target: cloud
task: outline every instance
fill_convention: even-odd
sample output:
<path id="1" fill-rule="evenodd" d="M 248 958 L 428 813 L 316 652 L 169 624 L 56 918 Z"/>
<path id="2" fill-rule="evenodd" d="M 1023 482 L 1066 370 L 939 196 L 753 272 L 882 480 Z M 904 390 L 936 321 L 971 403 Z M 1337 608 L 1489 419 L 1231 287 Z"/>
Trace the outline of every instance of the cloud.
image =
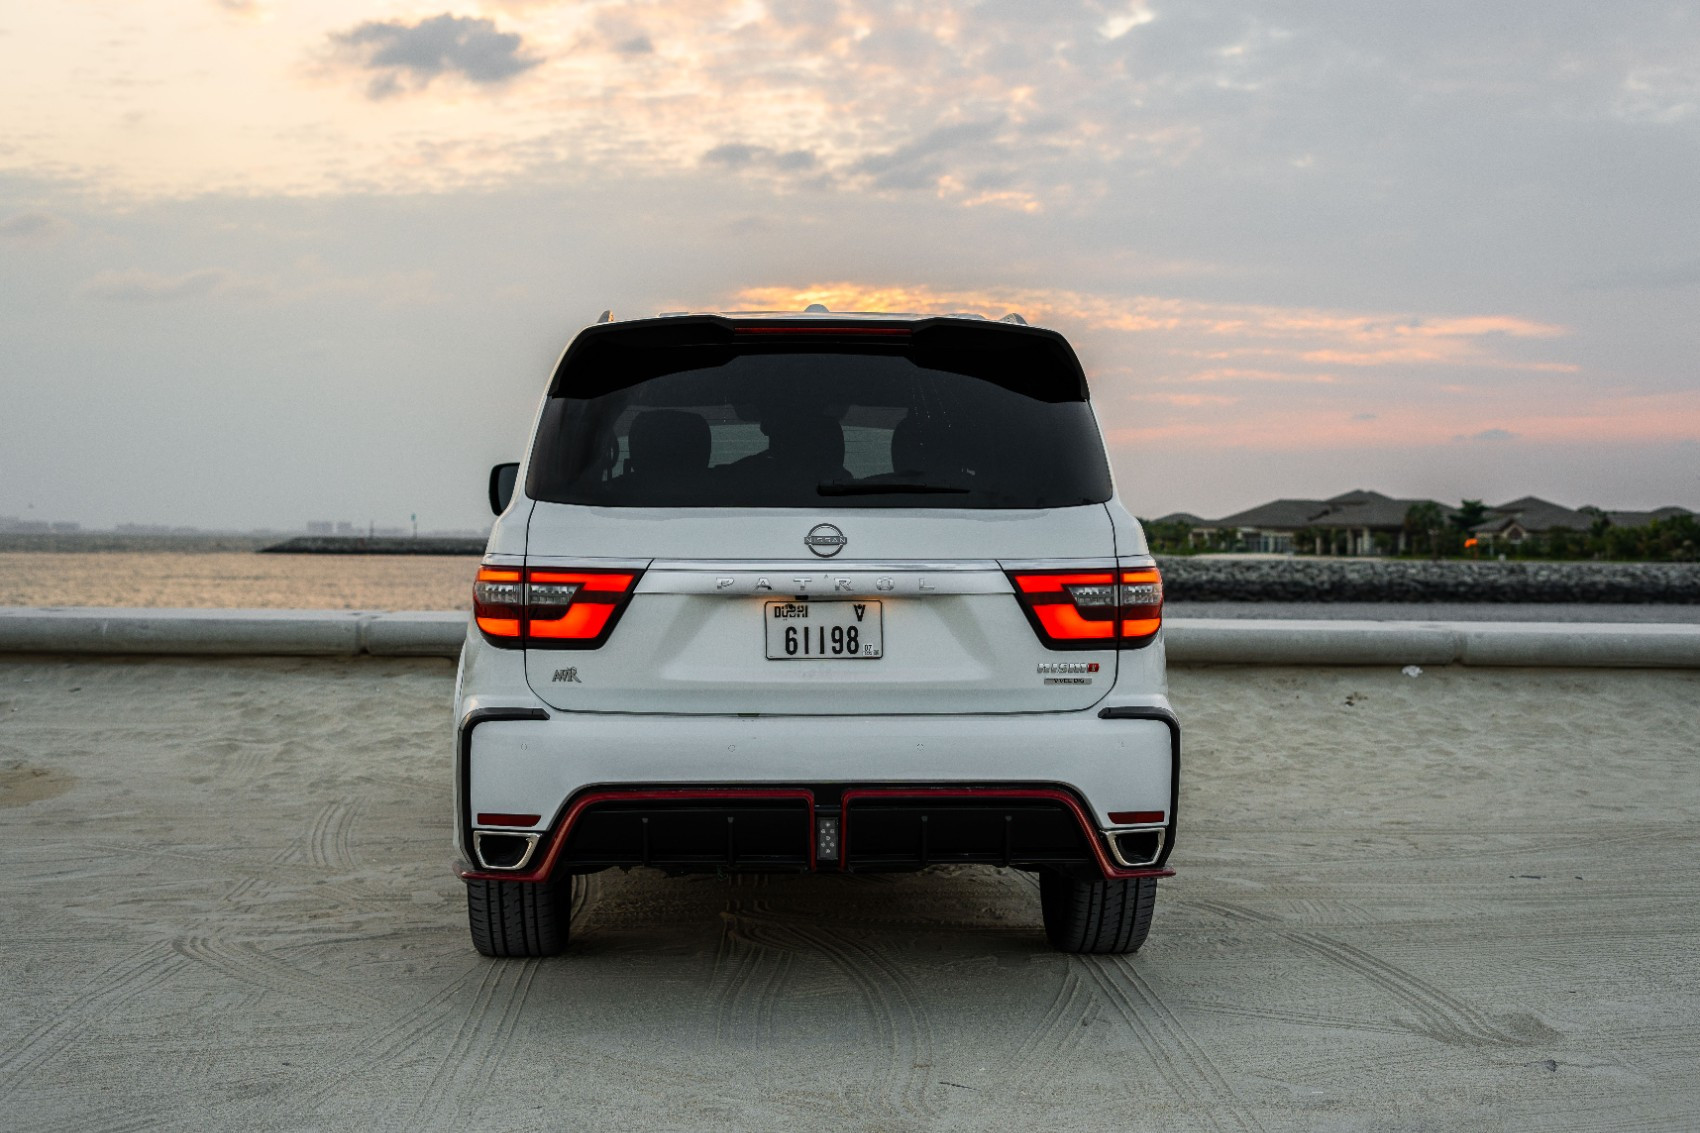
<path id="1" fill-rule="evenodd" d="M 1183 382 L 1275 382 L 1329 385 L 1339 380 L 1333 373 L 1317 371 L 1317 363 L 1368 370 L 1435 366 L 1554 373 L 1572 373 L 1579 368 L 1570 362 L 1509 357 L 1501 344 L 1521 340 L 1546 340 L 1569 334 L 1567 327 L 1503 315 L 1436 316 L 1354 312 L 1314 308 L 1217 302 L 1144 294 L 1123 295 L 1054 289 L 954 290 L 902 285 L 876 286 L 842 282 L 799 287 L 752 287 L 739 292 L 738 303 L 766 309 L 800 309 L 814 301 L 838 310 L 981 311 L 992 317 L 1006 310 L 1068 329 L 1159 336 L 1185 368 L 1173 376 Z M 1218 365 L 1245 357 L 1259 360 L 1258 366 Z"/>
<path id="2" fill-rule="evenodd" d="M 522 36 L 498 31 L 492 20 L 457 16 L 445 13 L 410 24 L 399 21 L 370 21 L 331 36 L 334 44 L 364 67 L 377 73 L 368 88 L 369 96 L 376 99 L 395 95 L 409 88 L 422 89 L 441 76 L 453 74 L 477 85 L 498 85 L 540 64 L 543 59 L 522 52 Z"/>
<path id="3" fill-rule="evenodd" d="M 1638 67 L 1623 78 L 1614 110 L 1619 117 L 1631 122 L 1658 124 L 1675 124 L 1700 113 L 1700 69 L 1690 65 L 1681 67 L 1662 66 Z"/>
<path id="4" fill-rule="evenodd" d="M 1583 280 L 1580 286 L 1591 290 L 1672 289 L 1691 287 L 1700 284 L 1700 258 L 1679 262 L 1623 268 L 1603 275 L 1599 275 Z"/>
<path id="5" fill-rule="evenodd" d="M 876 187 L 898 189 L 923 187 L 935 183 L 943 169 L 943 158 L 955 151 L 992 140 L 1005 128 L 1006 121 L 1002 116 L 992 119 L 948 124 L 934 127 L 913 140 L 897 147 L 862 157 L 853 167 L 856 172 L 871 175 Z"/>
<path id="6" fill-rule="evenodd" d="M 109 270 L 100 272 L 83 285 L 80 292 L 90 298 L 117 303 L 168 303 L 216 295 L 230 295 L 252 298 L 266 293 L 270 289 L 260 281 L 241 278 L 223 269 L 208 268 L 173 276 L 138 270 Z"/>
<path id="7" fill-rule="evenodd" d="M 52 242 L 70 231 L 72 226 L 61 218 L 44 212 L 32 211 L 14 215 L 0 222 L 0 239 L 21 243 L 43 244 Z"/>
<path id="8" fill-rule="evenodd" d="M 1011 311 L 1067 334 L 1085 364 L 1106 429 L 1119 444 L 1166 440 L 1225 450 L 1232 447 L 1328 450 L 1345 444 L 1448 445 L 1458 440 L 1490 442 L 1669 434 L 1674 420 L 1691 436 L 1694 397 L 1619 411 L 1629 403 L 1623 390 L 1604 391 L 1573 362 L 1546 357 L 1570 331 L 1566 326 L 1509 315 L 1467 312 L 1390 312 L 1227 302 L 1169 295 L 1011 287 L 979 289 L 838 283 L 745 288 L 728 297 L 731 309 L 799 310 L 814 302 L 841 311 L 975 312 L 992 319 Z M 1470 438 L 1455 438 L 1460 419 L 1503 422 Z M 1352 363 L 1323 369 L 1312 360 L 1319 355 L 1351 357 Z M 1594 418 L 1586 425 L 1579 406 Z"/>
<path id="9" fill-rule="evenodd" d="M 652 54 L 655 50 L 653 42 L 648 35 L 640 34 L 622 40 L 613 44 L 613 50 L 617 53 L 630 56 Z"/>
<path id="10" fill-rule="evenodd" d="M 1137 27 L 1150 23 L 1156 18 L 1154 13 L 1142 4 L 1135 4 L 1127 11 L 1110 16 L 1098 26 L 1098 33 L 1111 40 L 1119 39 Z"/>
<path id="11" fill-rule="evenodd" d="M 732 170 L 763 168 L 783 172 L 797 172 L 812 169 L 817 161 L 815 153 L 805 150 L 778 151 L 769 147 L 742 143 L 727 143 L 715 147 L 703 154 L 702 160 L 705 165 L 716 165 Z"/>

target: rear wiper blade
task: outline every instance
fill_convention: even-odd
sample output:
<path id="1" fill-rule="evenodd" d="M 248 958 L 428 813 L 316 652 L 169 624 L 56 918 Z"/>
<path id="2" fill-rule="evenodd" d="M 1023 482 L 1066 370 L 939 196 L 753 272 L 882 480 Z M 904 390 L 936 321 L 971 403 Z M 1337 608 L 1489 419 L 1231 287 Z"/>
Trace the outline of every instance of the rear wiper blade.
<path id="1" fill-rule="evenodd" d="M 965 487 L 914 482 L 887 482 L 862 484 L 835 482 L 817 484 L 817 494 L 824 496 L 841 496 L 871 494 L 966 494 L 971 490 Z"/>

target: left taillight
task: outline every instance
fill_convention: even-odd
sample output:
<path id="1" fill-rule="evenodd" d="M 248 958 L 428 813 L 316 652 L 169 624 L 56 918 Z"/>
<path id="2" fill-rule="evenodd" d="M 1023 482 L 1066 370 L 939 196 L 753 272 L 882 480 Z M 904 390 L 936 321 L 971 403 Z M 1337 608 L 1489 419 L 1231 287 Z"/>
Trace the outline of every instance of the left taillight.
<path id="1" fill-rule="evenodd" d="M 1159 571 L 1154 566 L 1134 569 L 1071 571 L 1011 571 L 1009 575 L 1023 609 L 1041 640 L 1052 649 L 1140 648 L 1153 640 L 1161 627 L 1162 585 Z"/>
<path id="2" fill-rule="evenodd" d="M 474 584 L 474 621 L 486 639 L 497 646 L 566 649 L 594 649 L 604 644 L 630 599 L 642 571 L 632 570 L 523 568 L 481 566 Z"/>

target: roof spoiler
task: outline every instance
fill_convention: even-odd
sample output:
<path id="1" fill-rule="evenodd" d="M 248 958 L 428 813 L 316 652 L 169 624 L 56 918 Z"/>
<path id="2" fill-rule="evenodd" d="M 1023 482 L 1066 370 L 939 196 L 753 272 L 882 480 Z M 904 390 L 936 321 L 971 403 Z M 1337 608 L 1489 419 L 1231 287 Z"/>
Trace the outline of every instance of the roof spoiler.
<path id="1" fill-rule="evenodd" d="M 1086 377 L 1070 344 L 1056 331 L 1003 320 L 996 322 L 940 317 L 882 320 L 787 316 L 779 318 L 691 315 L 594 324 L 581 331 L 566 350 L 549 386 L 549 396 L 594 397 L 662 375 L 726 364 L 741 353 L 894 353 L 910 358 L 918 366 L 976 377 L 1047 401 L 1088 400 Z"/>

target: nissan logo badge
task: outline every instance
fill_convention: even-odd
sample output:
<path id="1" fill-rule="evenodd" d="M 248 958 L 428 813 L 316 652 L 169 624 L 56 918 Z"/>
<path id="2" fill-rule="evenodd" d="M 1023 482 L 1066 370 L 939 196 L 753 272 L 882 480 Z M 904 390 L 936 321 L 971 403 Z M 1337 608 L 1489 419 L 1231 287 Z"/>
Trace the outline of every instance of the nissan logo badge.
<path id="1" fill-rule="evenodd" d="M 810 530 L 803 540 L 805 544 L 817 557 L 833 557 L 846 545 L 847 540 L 840 529 L 828 522 L 817 525 Z"/>

